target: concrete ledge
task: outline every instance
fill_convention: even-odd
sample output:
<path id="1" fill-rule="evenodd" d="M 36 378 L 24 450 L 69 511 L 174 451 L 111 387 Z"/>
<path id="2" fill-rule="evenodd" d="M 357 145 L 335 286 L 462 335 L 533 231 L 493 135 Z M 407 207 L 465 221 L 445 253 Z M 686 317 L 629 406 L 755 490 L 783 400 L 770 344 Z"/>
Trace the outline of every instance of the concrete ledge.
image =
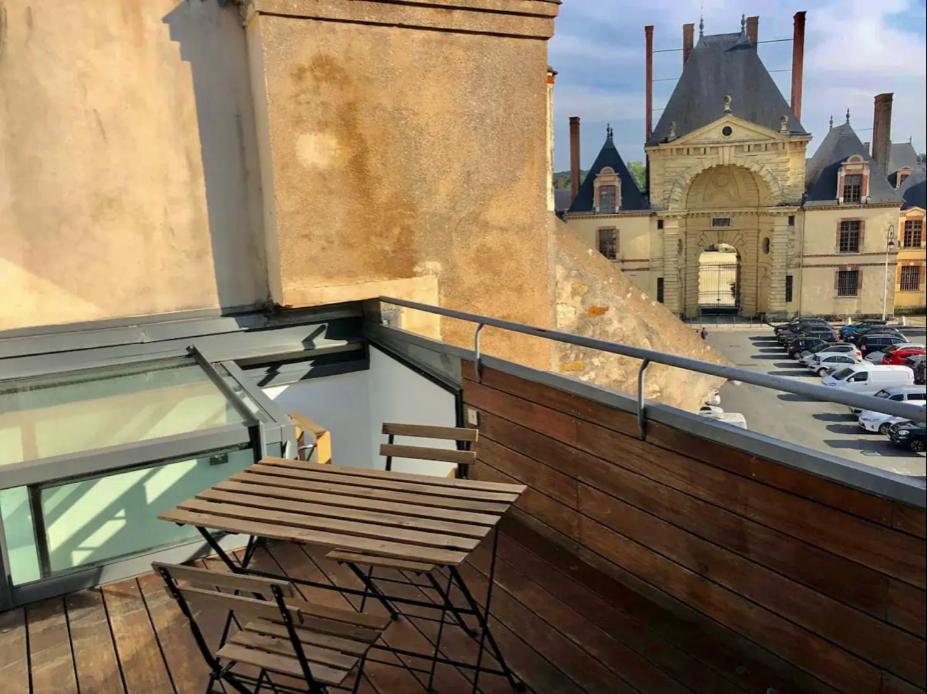
<path id="1" fill-rule="evenodd" d="M 551 0 L 423 0 L 388 2 L 376 0 L 254 0 L 247 11 L 251 13 L 311 20 L 363 23 L 417 29 L 497 35 L 548 40 L 553 34 L 553 21 L 559 10 L 559 3 Z"/>

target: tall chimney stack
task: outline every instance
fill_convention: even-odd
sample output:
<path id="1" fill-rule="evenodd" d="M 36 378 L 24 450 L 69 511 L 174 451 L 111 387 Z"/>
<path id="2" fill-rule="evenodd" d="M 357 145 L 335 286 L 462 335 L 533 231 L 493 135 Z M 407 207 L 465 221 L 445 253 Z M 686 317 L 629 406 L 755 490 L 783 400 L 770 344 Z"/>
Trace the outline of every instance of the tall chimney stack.
<path id="1" fill-rule="evenodd" d="M 682 49 L 683 55 L 683 65 L 685 65 L 693 49 L 694 41 L 694 23 L 683 24 L 683 45 Z"/>
<path id="2" fill-rule="evenodd" d="M 753 45 L 757 47 L 758 39 L 758 26 L 759 16 L 753 16 L 746 19 L 746 33 L 748 38 Z"/>
<path id="3" fill-rule="evenodd" d="M 578 193 L 580 185 L 580 117 L 576 116 L 569 117 L 570 133 L 570 143 L 571 187 L 571 199 L 575 199 Z"/>
<path id="4" fill-rule="evenodd" d="M 653 31 L 654 27 L 646 24 L 645 29 L 645 124 L 646 136 L 645 141 L 649 141 L 652 134 L 653 94 Z"/>
<path id="5" fill-rule="evenodd" d="M 891 145 L 891 122 L 893 93 L 883 93 L 874 97 L 874 114 L 872 138 L 872 158 L 880 167 L 885 174 L 889 173 L 887 169 Z"/>
<path id="6" fill-rule="evenodd" d="M 805 23 L 805 10 L 794 13 L 792 70 L 791 101 L 791 107 L 796 118 L 800 119 L 801 114 L 804 47 Z"/>

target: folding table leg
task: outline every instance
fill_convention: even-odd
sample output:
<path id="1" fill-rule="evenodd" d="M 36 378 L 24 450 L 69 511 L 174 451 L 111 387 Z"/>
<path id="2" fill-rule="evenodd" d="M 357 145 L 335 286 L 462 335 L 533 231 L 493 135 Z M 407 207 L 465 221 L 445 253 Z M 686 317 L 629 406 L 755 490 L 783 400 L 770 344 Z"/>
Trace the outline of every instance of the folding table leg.
<path id="1" fill-rule="evenodd" d="M 473 629 L 467 624 L 459 610 L 453 603 L 450 598 L 449 592 L 445 593 L 437 579 L 429 572 L 425 574 L 434 589 L 442 599 L 447 602 L 448 608 L 454 616 L 455 620 L 464 631 L 471 637 L 476 637 L 477 631 Z"/>
<path id="2" fill-rule="evenodd" d="M 434 656 L 432 660 L 427 689 L 429 693 L 435 692 L 434 686 L 434 679 L 439 656 L 440 656 L 440 647 L 447 614 L 450 601 L 450 593 L 453 577 L 449 574 L 446 588 L 443 592 L 439 590 L 442 596 L 441 616 L 435 642 Z"/>
<path id="3" fill-rule="evenodd" d="M 368 592 L 377 599 L 389 613 L 391 619 L 394 621 L 398 620 L 400 616 L 399 612 L 394 608 L 384 593 L 376 585 L 372 579 L 373 567 L 369 568 L 366 574 L 355 564 L 351 562 L 345 562 L 365 586 L 365 593 L 362 599 L 360 610 L 364 609 Z"/>
<path id="4" fill-rule="evenodd" d="M 488 621 L 490 613 L 498 546 L 498 525 L 493 529 L 493 536 L 491 560 L 485 604 L 482 611 L 456 567 L 451 567 L 451 574 L 476 616 L 481 630 L 472 692 L 477 692 L 479 679 L 482 668 L 482 660 L 487 643 L 512 688 L 521 691 L 525 689 L 525 684 L 511 671 L 491 630 Z"/>

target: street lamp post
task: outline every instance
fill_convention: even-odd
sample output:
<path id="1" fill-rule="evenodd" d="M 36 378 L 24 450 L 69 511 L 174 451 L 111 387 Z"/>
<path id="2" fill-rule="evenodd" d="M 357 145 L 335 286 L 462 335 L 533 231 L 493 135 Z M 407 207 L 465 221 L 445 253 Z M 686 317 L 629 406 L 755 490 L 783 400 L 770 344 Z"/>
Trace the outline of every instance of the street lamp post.
<path id="1" fill-rule="evenodd" d="M 890 224 L 887 230 L 886 239 L 886 246 L 884 266 L 883 289 L 882 314 L 882 320 L 885 321 L 887 312 L 888 276 L 888 268 L 889 256 L 894 250 L 896 245 L 895 238 L 895 229 L 893 224 Z"/>

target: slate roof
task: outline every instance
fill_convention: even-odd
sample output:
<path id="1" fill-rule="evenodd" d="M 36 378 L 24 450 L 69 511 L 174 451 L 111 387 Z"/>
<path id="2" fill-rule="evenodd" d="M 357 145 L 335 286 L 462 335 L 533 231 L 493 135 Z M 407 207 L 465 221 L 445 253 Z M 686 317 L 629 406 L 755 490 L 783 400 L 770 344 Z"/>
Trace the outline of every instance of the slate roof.
<path id="1" fill-rule="evenodd" d="M 848 122 L 831 128 L 813 156 L 806 164 L 806 204 L 837 204 L 837 180 L 839 167 L 850 156 L 858 154 L 867 162 L 873 161 L 869 153 Z M 870 166 L 869 190 L 871 201 L 876 203 L 891 202 L 900 202 L 899 196 L 877 166 Z"/>
<path id="2" fill-rule="evenodd" d="M 916 207 L 923 209 L 927 209 L 927 167 L 923 164 L 915 164 L 913 168 L 912 174 L 905 180 L 901 187 L 902 203 L 902 209 L 908 209 Z"/>
<path id="3" fill-rule="evenodd" d="M 782 115 L 789 116 L 789 129 L 792 134 L 807 134 L 760 59 L 754 46 L 744 33 L 705 36 L 699 39 L 684 67 L 683 72 L 647 144 L 654 145 L 666 141 L 673 121 L 676 136 L 681 137 L 724 116 L 724 96 L 731 96 L 731 114 L 737 117 L 775 131 L 779 130 Z"/>
<path id="4" fill-rule="evenodd" d="M 554 192 L 555 211 L 560 212 L 569 209 L 572 199 L 572 191 L 569 189 L 556 189 L 555 187 Z"/>
<path id="5" fill-rule="evenodd" d="M 917 163 L 917 153 L 911 142 L 906 142 L 902 143 L 892 143 L 891 146 L 887 171 L 891 174 L 904 167 L 914 167 Z"/>
<path id="6" fill-rule="evenodd" d="M 621 186 L 621 199 L 619 207 L 619 211 L 642 210 L 649 210 L 649 204 L 641 192 L 637 184 L 614 145 L 612 134 L 609 130 L 604 144 L 582 183 L 576 196 L 569 208 L 568 212 L 594 212 L 594 182 L 597 174 L 605 167 L 611 167 L 618 175 Z"/>

